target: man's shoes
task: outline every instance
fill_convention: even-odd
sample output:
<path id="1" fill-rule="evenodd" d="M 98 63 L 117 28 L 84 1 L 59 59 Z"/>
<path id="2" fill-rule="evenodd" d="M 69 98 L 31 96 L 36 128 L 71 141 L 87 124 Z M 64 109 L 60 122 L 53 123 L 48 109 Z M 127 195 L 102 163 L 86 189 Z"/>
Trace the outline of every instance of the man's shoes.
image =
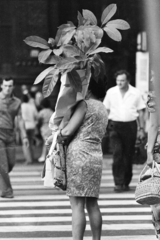
<path id="1" fill-rule="evenodd" d="M 13 198 L 14 197 L 13 192 L 14 191 L 10 188 L 8 189 L 7 190 L 2 192 L 1 197 L 4 198 Z"/>
<path id="2" fill-rule="evenodd" d="M 124 185 L 123 187 L 124 191 L 130 191 L 130 187 L 128 185 Z"/>
<path id="3" fill-rule="evenodd" d="M 123 192 L 124 190 L 123 185 L 115 185 L 114 190 L 116 192 Z"/>
<path id="4" fill-rule="evenodd" d="M 114 190 L 116 192 L 123 192 L 130 191 L 130 187 L 127 185 L 115 185 Z"/>

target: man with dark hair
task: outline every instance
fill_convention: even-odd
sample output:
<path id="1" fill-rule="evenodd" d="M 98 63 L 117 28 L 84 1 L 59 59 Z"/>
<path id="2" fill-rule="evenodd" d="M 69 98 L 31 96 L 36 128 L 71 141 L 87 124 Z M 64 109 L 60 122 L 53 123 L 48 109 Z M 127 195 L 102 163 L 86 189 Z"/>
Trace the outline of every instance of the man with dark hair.
<path id="1" fill-rule="evenodd" d="M 115 186 L 114 190 L 117 192 L 120 192 L 129 190 L 129 185 L 131 181 L 132 177 L 132 157 L 134 152 L 134 148 L 137 134 L 137 122 L 140 133 L 140 137 L 144 137 L 144 114 L 145 104 L 142 98 L 140 91 L 134 87 L 129 84 L 130 78 L 129 74 L 126 70 L 122 70 L 115 73 L 116 82 L 117 86 L 113 87 L 108 90 L 105 98 L 103 102 L 108 111 L 109 117 L 109 123 L 110 137 L 113 153 L 113 164 L 112 169 L 114 178 Z"/>
<path id="2" fill-rule="evenodd" d="M 28 146 L 28 141 L 26 133 L 24 124 L 21 113 L 21 101 L 13 95 L 14 84 L 14 80 L 11 78 L 7 78 L 2 80 L 1 88 L 2 90 L 0 93 L 0 170 L 1 184 L 2 190 L 1 197 L 9 198 L 13 198 L 13 192 L 10 180 L 9 175 L 8 173 L 11 171 L 15 164 L 15 129 L 14 122 L 15 124 L 15 119 L 17 116 L 17 120 L 21 132 L 21 136 L 23 140 L 23 144 L 27 146 Z"/>

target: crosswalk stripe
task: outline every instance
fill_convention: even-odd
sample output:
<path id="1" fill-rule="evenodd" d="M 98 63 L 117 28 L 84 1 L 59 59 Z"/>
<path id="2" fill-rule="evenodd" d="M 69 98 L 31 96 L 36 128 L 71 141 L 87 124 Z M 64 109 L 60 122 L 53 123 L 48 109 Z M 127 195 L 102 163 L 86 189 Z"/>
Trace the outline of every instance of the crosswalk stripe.
<path id="1" fill-rule="evenodd" d="M 50 214 L 48 215 L 55 214 L 71 214 L 71 209 L 62 209 L 58 208 L 56 209 L 37 209 L 39 210 L 34 209 L 20 210 L 16 209 L 12 210 L 0 210 L 0 215 L 33 215 L 40 214 L 38 215 L 45 214 Z M 119 207 L 121 208 L 102 208 L 100 209 L 102 213 L 131 213 L 146 213 L 150 214 L 151 213 L 151 209 L 150 207 L 136 208 L 125 208 Z"/>
<path id="2" fill-rule="evenodd" d="M 37 216 L 39 217 L 33 216 L 31 217 L 20 217 L 4 218 L 0 218 L 0 223 L 19 223 L 30 222 L 28 223 L 37 222 L 35 223 L 44 222 L 70 222 L 72 221 L 72 217 L 70 216 L 52 217 L 46 216 L 48 217 Z M 122 216 L 124 215 L 118 216 L 120 215 L 115 215 L 113 216 L 104 216 L 101 218 L 105 221 L 121 221 L 125 220 L 129 221 L 140 220 L 151 220 L 151 215 L 128 215 Z M 88 216 L 86 217 L 87 221 L 89 220 Z"/>
<path id="3" fill-rule="evenodd" d="M 40 190 L 47 189 L 52 189 L 48 187 L 44 187 L 42 184 L 44 183 L 41 182 L 40 184 L 42 185 L 33 184 L 35 185 L 31 184 L 33 185 L 26 184 L 28 185 L 13 185 L 13 189 L 16 190 L 31 189 L 35 190 L 33 189 L 42 189 Z M 104 187 L 102 188 L 107 187 L 105 188 L 109 187 L 113 187 L 112 188 L 114 187 L 114 183 L 101 183 L 101 187 Z M 135 188 L 137 184 L 138 183 L 131 183 L 130 186 Z"/>
<path id="4" fill-rule="evenodd" d="M 11 176 L 11 180 L 14 182 L 24 182 L 28 181 L 26 182 L 35 181 L 43 181 L 43 179 L 42 179 L 40 174 L 34 177 L 22 177 L 24 178 L 20 177 L 15 176 L 17 177 L 15 177 Z M 113 181 L 113 177 L 112 175 L 104 176 L 103 174 L 102 178 L 102 182 L 104 180 L 109 180 Z M 132 181 L 137 181 L 137 180 L 139 176 L 138 174 L 136 175 L 132 178 Z"/>
<path id="5" fill-rule="evenodd" d="M 27 202 L 29 201 L 17 202 L 1 202 L 0 204 L 0 208 L 7 207 L 13 207 L 13 208 L 22 206 L 23 207 L 30 207 L 37 206 L 35 207 L 42 206 L 70 206 L 70 204 L 69 200 L 67 201 L 35 201 Z M 121 205 L 121 206 L 123 205 L 127 206 L 134 205 L 138 205 L 138 203 L 134 200 L 108 200 L 102 201 L 104 200 L 99 200 L 99 205 L 101 206 L 105 206 L 116 205 L 114 206 Z"/>
<path id="6" fill-rule="evenodd" d="M 43 181 L 41 178 L 41 173 L 43 165 L 31 165 L 27 166 L 19 164 L 14 169 L 10 175 L 15 195 L 14 199 L 8 199 L 0 198 L 0 240 L 15 240 L 19 238 L 23 240 L 71 240 L 72 225 L 71 210 L 69 199 L 65 192 L 50 188 L 43 187 Z M 102 232 L 102 236 L 101 240 L 151 240 L 156 239 L 154 234 L 153 227 L 151 223 L 151 207 L 139 205 L 135 200 L 135 195 L 133 191 L 120 193 L 111 192 L 111 188 L 113 188 L 114 184 L 111 167 L 111 164 L 108 169 L 104 168 L 102 174 L 101 193 L 98 200 L 103 220 Z M 133 178 L 130 185 L 132 190 L 137 184 L 139 174 L 143 166 L 135 166 L 133 172 Z M 88 214 L 87 216 L 87 223 L 86 230 L 90 231 L 90 228 Z M 84 238 L 86 240 L 91 240 L 91 232 L 89 232 L 89 236 Z M 21 190 L 25 194 L 21 195 Z M 105 167 L 107 166 L 105 162 Z"/>
<path id="7" fill-rule="evenodd" d="M 138 237 L 137 239 L 137 235 L 133 236 L 107 236 L 103 237 L 102 235 L 101 240 L 155 240 L 155 235 L 143 236 L 145 235 L 138 235 Z M 48 237 L 47 240 L 73 240 L 73 238 L 69 237 L 62 238 L 60 237 L 61 238 L 57 237 L 59 238 L 55 237 L 57 238 L 51 237 L 53 238 Z M 46 238 L 23 238 L 23 240 L 46 240 Z M 85 240 L 92 240 L 92 237 L 85 237 Z M 7 238 L 7 240 L 15 240 L 15 238 Z M 6 238 L 1 238 L 1 240 L 6 240 Z"/>
<path id="8" fill-rule="evenodd" d="M 16 196 L 12 201 L 26 200 L 50 200 L 54 199 L 52 200 L 59 199 L 64 200 L 64 199 L 68 200 L 68 196 L 65 195 L 65 192 L 64 194 L 58 195 L 59 194 L 49 195 L 37 195 L 33 196 L 33 195 L 20 196 Z M 133 193 L 115 193 L 111 194 L 107 193 L 109 194 L 101 194 L 99 195 L 99 199 L 125 199 L 123 198 L 128 199 L 133 199 L 135 198 L 135 194 Z M 2 198 L 0 198 L 0 201 L 4 201 L 4 199 Z M 5 199 L 5 201 L 11 201 L 10 199 Z"/>
<path id="9" fill-rule="evenodd" d="M 53 225 L 43 225 L 43 228 L 42 225 L 37 226 L 32 225 L 26 226 L 25 225 L 20 227 L 18 226 L 1 226 L 0 231 L 1 232 L 24 232 L 37 231 L 39 232 L 48 231 L 52 232 L 59 231 L 63 232 L 72 230 L 72 226 L 70 225 L 54 225 L 54 228 Z M 103 224 L 102 229 L 103 230 L 108 230 L 112 231 L 121 230 L 144 230 L 153 229 L 152 225 L 150 224 L 141 224 L 137 223 L 139 224 Z M 86 230 L 90 230 L 90 227 L 88 223 L 86 226 Z"/>

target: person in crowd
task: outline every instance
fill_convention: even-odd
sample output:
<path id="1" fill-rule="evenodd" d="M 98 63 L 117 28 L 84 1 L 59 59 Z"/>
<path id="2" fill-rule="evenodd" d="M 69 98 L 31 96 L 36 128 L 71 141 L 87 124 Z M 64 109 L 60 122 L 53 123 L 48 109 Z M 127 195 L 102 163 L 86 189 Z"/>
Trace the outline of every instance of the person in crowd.
<path id="1" fill-rule="evenodd" d="M 114 190 L 115 192 L 119 192 L 126 191 L 130 190 L 129 185 L 131 181 L 132 177 L 132 157 L 134 152 L 134 148 L 137 135 L 137 123 L 138 121 L 139 137 L 142 138 L 145 136 L 144 129 L 144 114 L 145 104 L 142 98 L 140 91 L 134 87 L 130 85 L 130 74 L 124 70 L 119 70 L 115 75 L 116 82 L 117 86 L 110 88 L 107 93 L 103 102 L 108 112 L 109 116 L 109 124 L 108 128 L 110 132 L 110 137 L 113 154 L 113 164 L 112 168 L 115 185 Z"/>
<path id="2" fill-rule="evenodd" d="M 32 98 L 32 101 L 34 101 L 34 103 L 38 111 L 42 110 L 41 109 L 41 102 L 43 98 L 42 92 L 40 91 L 39 90 L 37 86 L 32 86 L 29 92 Z"/>
<path id="3" fill-rule="evenodd" d="M 155 161 L 160 164 L 160 154 L 155 154 L 154 151 L 155 143 L 157 149 L 160 149 L 160 129 L 158 121 L 158 115 L 156 109 L 155 93 L 153 90 L 153 75 L 150 82 L 150 86 L 151 90 L 148 95 L 147 108 L 149 112 L 149 118 L 148 133 L 147 152 L 147 163 L 149 167 L 151 167 L 153 162 L 154 161 Z M 152 211 L 152 220 L 155 230 L 156 235 L 159 240 L 160 238 L 160 204 L 156 205 L 152 205 L 151 207 Z"/>
<path id="4" fill-rule="evenodd" d="M 27 148 L 29 144 L 26 132 L 24 123 L 21 112 L 21 101 L 13 95 L 14 84 L 14 80 L 11 78 L 6 78 L 2 80 L 0 96 L 0 157 L 0 168 L 1 186 L 2 190 L 1 197 L 8 198 L 14 198 L 12 186 L 9 177 L 9 173 L 13 168 L 15 164 L 16 159 L 15 158 L 15 127 L 14 125 L 16 116 L 18 118 L 19 130 L 20 128 L 23 143 Z"/>
<path id="5" fill-rule="evenodd" d="M 52 134 L 52 132 L 48 125 L 49 125 L 49 121 L 53 113 L 53 111 L 50 106 L 50 101 L 46 98 L 42 100 L 41 103 L 42 110 L 39 111 L 38 116 L 38 127 L 40 128 L 40 132 L 43 140 L 43 144 L 42 151 L 41 155 L 38 160 L 40 162 L 44 162 L 47 154 L 47 148 L 45 143 L 47 138 Z"/>
<path id="6" fill-rule="evenodd" d="M 23 94 L 22 99 L 21 109 L 22 113 L 22 117 L 24 121 L 27 135 L 29 142 L 29 147 L 26 147 L 24 144 L 23 147 L 24 156 L 26 161 L 25 163 L 28 164 L 33 163 L 34 159 L 33 147 L 35 138 L 35 129 L 37 124 L 38 118 L 38 113 L 35 107 L 32 103 L 29 102 L 29 98 L 28 94 Z"/>
<path id="7" fill-rule="evenodd" d="M 92 79 L 91 80 L 89 86 L 87 95 L 85 100 L 80 101 L 76 106 L 73 114 L 67 125 L 62 129 L 60 131 L 58 135 L 58 142 L 69 142 L 67 147 L 66 158 L 67 180 L 67 188 L 66 193 L 69 197 L 72 211 L 72 228 L 73 240 L 82 240 L 84 235 L 86 225 L 85 208 L 86 205 L 93 237 L 94 240 L 100 240 L 101 236 L 102 218 L 100 210 L 97 202 L 99 195 L 102 171 L 103 157 L 101 143 L 106 130 L 108 116 L 107 111 L 102 102 L 98 100 L 105 97 L 104 85 L 97 83 Z"/>

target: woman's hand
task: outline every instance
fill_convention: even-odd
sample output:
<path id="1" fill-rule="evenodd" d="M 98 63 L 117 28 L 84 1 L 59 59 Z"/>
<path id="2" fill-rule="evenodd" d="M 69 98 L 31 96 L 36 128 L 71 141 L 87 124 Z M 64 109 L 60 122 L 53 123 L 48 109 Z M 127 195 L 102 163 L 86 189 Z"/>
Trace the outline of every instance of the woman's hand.
<path id="1" fill-rule="evenodd" d="M 53 135 L 51 135 L 46 139 L 45 144 L 47 146 L 51 145 L 53 140 Z"/>
<path id="2" fill-rule="evenodd" d="M 153 167 L 152 166 L 154 160 L 153 157 L 153 153 L 151 152 L 147 152 L 147 164 L 149 167 Z"/>

